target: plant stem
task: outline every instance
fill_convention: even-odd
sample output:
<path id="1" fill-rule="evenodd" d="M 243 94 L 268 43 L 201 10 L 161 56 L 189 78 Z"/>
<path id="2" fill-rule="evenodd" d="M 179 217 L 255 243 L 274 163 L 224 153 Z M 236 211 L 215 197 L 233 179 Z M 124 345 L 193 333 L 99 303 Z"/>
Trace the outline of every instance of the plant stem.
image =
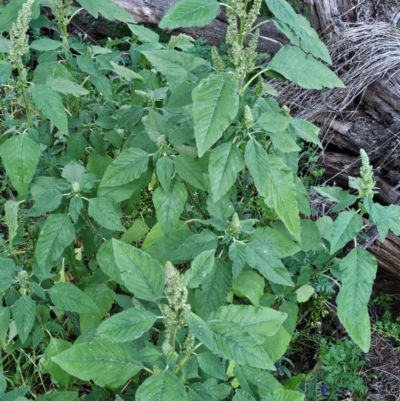
<path id="1" fill-rule="evenodd" d="M 242 93 L 245 92 L 245 91 L 252 82 L 261 75 L 270 69 L 271 68 L 267 67 L 256 74 L 250 79 L 242 89 Z"/>
<path id="2" fill-rule="evenodd" d="M 188 193 L 190 198 L 192 202 L 195 206 L 198 211 L 200 212 L 204 219 L 207 219 L 208 216 L 207 215 L 201 208 L 198 203 L 194 198 L 189 188 L 188 184 L 184 181 L 183 181 Z"/>

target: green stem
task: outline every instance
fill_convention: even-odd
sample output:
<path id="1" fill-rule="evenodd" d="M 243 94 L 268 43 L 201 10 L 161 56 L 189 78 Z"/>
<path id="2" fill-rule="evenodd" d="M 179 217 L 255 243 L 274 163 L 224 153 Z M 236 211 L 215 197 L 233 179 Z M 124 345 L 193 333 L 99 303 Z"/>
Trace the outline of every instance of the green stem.
<path id="1" fill-rule="evenodd" d="M 271 20 L 269 19 L 267 20 L 265 20 L 256 25 L 252 27 L 251 32 L 255 31 L 256 29 L 265 24 L 271 22 Z"/>
<path id="2" fill-rule="evenodd" d="M 242 89 L 242 93 L 245 92 L 245 91 L 251 83 L 261 75 L 270 69 L 271 68 L 267 67 L 256 74 L 250 79 Z"/>
<path id="3" fill-rule="evenodd" d="M 203 211 L 194 198 L 189 188 L 188 184 L 184 181 L 183 181 L 188 193 L 191 200 L 194 205 L 199 212 L 200 212 L 204 219 L 206 219 L 208 218 L 207 214 Z"/>

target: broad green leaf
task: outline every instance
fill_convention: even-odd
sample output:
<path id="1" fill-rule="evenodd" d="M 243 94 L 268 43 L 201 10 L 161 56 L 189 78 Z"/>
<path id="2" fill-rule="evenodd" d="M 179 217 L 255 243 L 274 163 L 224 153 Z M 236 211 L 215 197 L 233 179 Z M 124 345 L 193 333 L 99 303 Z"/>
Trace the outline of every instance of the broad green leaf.
<path id="1" fill-rule="evenodd" d="M 11 76 L 12 71 L 10 62 L 8 62 L 0 64 L 0 85 L 2 85 L 6 83 Z M 1 49 L 1 43 L 0 46 L 0 52 L 2 52 Z"/>
<path id="2" fill-rule="evenodd" d="M 274 209 L 290 233 L 294 236 L 296 240 L 300 240 L 300 220 L 296 194 L 296 189 L 293 178 L 293 174 L 290 168 L 284 163 L 282 159 L 276 156 L 270 156 L 269 161 L 269 170 L 266 176 L 266 184 L 263 191 L 268 206 Z"/>
<path id="3" fill-rule="evenodd" d="M 106 198 L 90 198 L 89 201 L 88 214 L 93 218 L 102 226 L 107 229 L 114 231 L 126 231 L 125 227 L 120 223 L 120 216 L 116 212 L 111 201 Z"/>
<path id="4" fill-rule="evenodd" d="M 243 270 L 239 275 L 232 285 L 232 289 L 235 295 L 239 297 L 244 297 L 249 299 L 253 306 L 259 306 L 259 300 L 264 293 L 265 281 L 258 273 L 252 270 Z"/>
<path id="5" fill-rule="evenodd" d="M 319 231 L 314 221 L 310 220 L 301 220 L 300 225 L 301 223 L 301 249 L 305 252 L 318 250 L 322 245 Z"/>
<path id="6" fill-rule="evenodd" d="M 225 365 L 221 359 L 211 352 L 202 352 L 197 355 L 198 362 L 201 369 L 210 376 L 225 381 L 227 378 L 225 372 Z"/>
<path id="7" fill-rule="evenodd" d="M 134 247 L 113 239 L 112 242 L 115 261 L 121 272 L 121 277 L 129 291 L 131 291 L 137 298 L 149 301 L 157 301 L 162 295 L 164 287 L 164 269 L 160 264 L 146 253 Z"/>
<path id="8" fill-rule="evenodd" d="M 231 274 L 231 269 L 226 263 L 219 259 L 217 259 L 210 273 L 206 277 L 200 289 L 195 290 L 195 305 L 194 310 L 202 319 L 207 319 L 210 313 L 213 312 L 226 303 L 226 299 L 231 288 L 232 279 Z"/>
<path id="9" fill-rule="evenodd" d="M 236 116 L 238 111 L 239 104 L 238 91 L 238 84 L 234 79 L 232 74 L 226 73 L 219 73 L 221 74 L 211 76 L 202 80 L 198 86 L 192 91 L 193 105 L 193 112 L 194 129 L 198 154 L 200 158 L 213 144 L 218 141 Z"/>
<path id="10" fill-rule="evenodd" d="M 36 304 L 31 298 L 24 294 L 16 301 L 12 307 L 12 312 L 18 334 L 20 338 L 22 343 L 24 343 L 28 337 L 29 333 L 33 326 L 35 320 L 36 310 Z"/>
<path id="11" fill-rule="evenodd" d="M 169 370 L 165 370 L 155 374 L 144 381 L 139 387 L 135 396 L 136 401 L 148 401 L 152 400 L 156 401 L 172 401 L 176 400 L 183 401 L 187 401 L 187 393 L 184 385 L 178 378 L 178 377 Z"/>
<path id="12" fill-rule="evenodd" d="M 319 130 L 319 128 L 313 124 L 307 121 L 299 119 L 294 119 L 293 117 L 290 121 L 290 123 L 294 128 L 296 132 L 297 137 L 298 136 L 305 141 L 313 143 L 321 147 L 321 143 L 318 136 Z"/>
<path id="13" fill-rule="evenodd" d="M 79 315 L 80 321 L 80 328 L 82 333 L 86 331 L 95 326 L 97 326 L 110 310 L 113 304 L 115 299 L 115 295 L 114 291 L 110 289 L 107 285 L 103 283 L 104 284 L 91 284 L 85 288 L 85 294 L 89 296 L 98 308 L 100 312 L 82 313 Z"/>
<path id="14" fill-rule="evenodd" d="M 76 345 L 52 358 L 52 360 L 68 373 L 85 381 L 93 380 L 96 385 L 101 386 L 121 387 L 130 379 L 141 370 L 141 365 L 134 359 L 135 349 L 132 342 L 120 343 L 116 343 L 103 338 L 94 338 L 91 342 Z"/>
<path id="15" fill-rule="evenodd" d="M 5 217 L 5 221 L 8 227 L 8 239 L 11 246 L 12 242 L 12 241 L 17 234 L 18 222 L 18 207 L 20 203 L 20 202 L 15 201 L 11 200 L 9 200 L 5 202 L 4 207 Z"/>
<path id="16" fill-rule="evenodd" d="M 268 337 L 264 343 L 263 342 L 263 346 L 269 356 L 273 362 L 277 361 L 283 357 L 287 352 L 289 345 L 292 340 L 292 336 L 291 336 L 286 328 L 282 325 L 274 336 Z"/>
<path id="17" fill-rule="evenodd" d="M 214 202 L 216 202 L 229 191 L 236 180 L 239 172 L 244 169 L 243 153 L 231 142 L 223 144 L 212 150 L 209 163 L 209 170 L 211 190 Z"/>
<path id="18" fill-rule="evenodd" d="M 59 78 L 49 77 L 46 81 L 46 86 L 50 87 L 56 91 L 62 93 L 66 95 L 72 95 L 77 97 L 82 96 L 88 95 L 89 91 L 84 88 L 76 83 L 70 80 Z"/>
<path id="19" fill-rule="evenodd" d="M 75 231 L 70 219 L 69 219 L 68 215 L 60 214 L 55 214 L 48 217 L 40 233 L 35 252 L 37 261 L 44 277 L 46 278 L 50 272 L 54 262 L 59 258 L 60 258 L 65 248 L 72 243 L 75 237 Z"/>
<path id="20" fill-rule="evenodd" d="M 184 283 L 187 288 L 195 288 L 200 286 L 203 282 L 208 273 L 211 271 L 214 265 L 214 259 L 215 249 L 210 249 L 212 250 L 205 251 L 196 256 L 196 257 L 191 264 L 191 268 L 185 271 L 184 279 Z"/>
<path id="21" fill-rule="evenodd" d="M 290 286 L 294 285 L 288 272 L 282 263 L 280 257 L 267 241 L 255 240 L 247 243 L 247 263 L 252 267 L 256 269 L 267 279 L 274 283 Z"/>
<path id="22" fill-rule="evenodd" d="M 83 203 L 82 199 L 78 196 L 75 196 L 70 200 L 68 212 L 71 217 L 72 221 L 75 223 L 77 223 L 81 211 L 83 207 Z"/>
<path id="23" fill-rule="evenodd" d="M 364 205 L 372 223 L 376 225 L 379 233 L 380 239 L 383 243 L 388 233 L 390 225 L 390 217 L 386 207 L 372 201 L 371 197 L 364 198 Z"/>
<path id="24" fill-rule="evenodd" d="M 153 142 L 157 142 L 162 134 L 167 138 L 173 129 L 170 122 L 168 120 L 163 114 L 152 109 L 150 109 L 147 116 L 146 120 L 144 122 L 144 127 L 145 125 L 146 132 Z"/>
<path id="25" fill-rule="evenodd" d="M 156 169 L 157 177 L 159 181 L 161 186 L 165 192 L 168 192 L 169 190 L 173 175 L 174 171 L 174 164 L 171 159 L 167 156 L 164 156 L 159 159 L 158 160 L 156 164 Z"/>
<path id="26" fill-rule="evenodd" d="M 214 202 L 212 198 L 213 198 L 210 193 L 207 199 L 207 210 L 213 218 L 226 222 L 232 215 L 235 211 L 232 203 L 228 195 L 223 196 L 218 202 Z"/>
<path id="27" fill-rule="evenodd" d="M 353 340 L 357 343 L 364 352 L 368 352 L 370 344 L 370 332 L 368 312 L 366 312 L 377 270 L 377 263 L 375 257 L 367 251 L 361 248 L 356 247 L 341 261 L 342 285 L 336 300 L 338 307 L 338 316 L 341 322 L 344 326 Z"/>
<path id="28" fill-rule="evenodd" d="M 151 50 L 142 52 L 156 70 L 160 72 L 165 76 L 172 91 L 180 84 L 184 81 L 192 81 L 196 82 L 198 79 L 191 71 L 200 66 L 209 66 L 208 62 L 204 60 L 185 53 L 172 50 Z"/>
<path id="29" fill-rule="evenodd" d="M 233 374 L 238 380 L 241 388 L 256 397 L 262 394 L 277 390 L 282 389 L 282 385 L 269 373 L 267 372 L 265 368 L 259 369 L 251 366 L 241 365 L 235 364 L 233 370 Z M 275 370 L 275 367 L 272 369 Z"/>
<path id="30" fill-rule="evenodd" d="M 400 206 L 396 205 L 389 205 L 387 208 L 387 212 L 389 216 L 389 227 L 390 229 L 395 235 L 400 236 Z"/>
<path id="31" fill-rule="evenodd" d="M 110 63 L 117 74 L 124 78 L 128 81 L 135 81 L 133 80 L 143 81 L 143 77 L 139 74 L 128 68 L 121 66 L 117 64 L 112 61 L 110 61 Z"/>
<path id="32" fill-rule="evenodd" d="M 254 338 L 238 324 L 233 322 L 212 320 L 207 324 L 213 335 L 213 352 L 226 359 L 235 361 L 237 363 L 265 369 L 273 369 L 274 365 L 266 353 L 262 346 L 258 344 Z"/>
<path id="33" fill-rule="evenodd" d="M 345 87 L 339 78 L 326 66 L 301 50 L 297 47 L 293 46 L 285 46 L 281 48 L 268 65 L 268 68 L 282 75 L 287 79 L 294 82 L 307 89 L 318 89 L 338 87 L 343 88 Z"/>
<path id="34" fill-rule="evenodd" d="M 184 241 L 182 245 L 177 248 L 173 255 L 173 259 L 188 260 L 193 260 L 198 255 L 203 252 L 211 250 L 215 251 L 218 245 L 218 237 L 212 232 L 206 229 L 197 234 L 191 236 Z"/>
<path id="35" fill-rule="evenodd" d="M 233 241 L 229 248 L 229 257 L 232 262 L 232 271 L 233 279 L 236 280 L 242 271 L 246 263 L 247 259 L 247 247 L 245 243 L 238 241 Z"/>
<path id="36" fill-rule="evenodd" d="M 355 212 L 351 211 L 346 211 L 340 213 L 334 222 L 332 229 L 331 240 L 331 249 L 330 253 L 333 254 L 342 248 L 359 233 L 362 227 L 362 220 L 360 216 Z"/>
<path id="37" fill-rule="evenodd" d="M 310 53 L 330 64 L 332 63 L 327 47 L 324 44 L 319 38 L 316 32 L 310 25 L 309 21 L 301 15 L 296 14 L 291 6 L 284 0 L 266 0 L 266 3 L 269 9 L 274 15 L 274 20 L 275 24 L 290 40 L 294 44 L 301 47 L 305 52 Z"/>
<path id="38" fill-rule="evenodd" d="M 97 76 L 91 76 L 90 80 L 100 94 L 101 95 L 108 101 L 113 101 L 113 97 L 111 84 L 109 79 L 103 75 L 99 75 Z"/>
<path id="39" fill-rule="evenodd" d="M 160 22 L 159 27 L 163 29 L 167 28 L 170 29 L 196 27 L 202 27 L 210 23 L 218 14 L 220 6 L 218 2 L 213 0 L 181 0 L 173 5 L 167 12 Z"/>
<path id="40" fill-rule="evenodd" d="M 122 191 L 123 192 L 126 185 L 131 183 L 140 178 L 143 173 L 145 173 L 148 167 L 148 154 L 142 150 L 137 148 L 129 148 L 122 151 L 112 163 L 108 166 L 100 183 L 98 191 L 98 196 L 103 196 L 115 201 L 120 201 L 125 199 L 116 199 L 116 192 Z M 128 199 L 130 196 L 128 193 Z"/>
<path id="41" fill-rule="evenodd" d="M 192 157 L 188 155 L 178 155 L 175 160 L 175 165 L 176 171 L 182 179 L 191 185 L 198 189 L 205 190 L 206 186 L 203 175 L 203 172 L 199 163 Z"/>
<path id="42" fill-rule="evenodd" d="M 52 358 L 64 351 L 71 348 L 72 344 L 67 341 L 60 339 L 55 338 L 51 338 L 49 343 L 44 353 L 43 361 L 43 365 L 47 371 L 50 375 L 53 383 L 59 383 L 65 386 L 69 385 L 71 382 L 71 377 L 68 373 L 63 370 L 54 362 L 53 362 Z"/>
<path id="43" fill-rule="evenodd" d="M 38 396 L 35 401 L 77 401 L 79 400 L 77 391 L 57 391 L 55 392 L 46 394 Z"/>
<path id="44" fill-rule="evenodd" d="M 25 386 L 10 391 L 5 394 L 1 395 L 0 396 L 0 401 L 28 401 L 26 400 L 28 399 L 23 396 L 30 390 L 30 386 Z"/>
<path id="45" fill-rule="evenodd" d="M 262 401 L 305 401 L 305 397 L 304 394 L 302 394 L 296 391 L 290 390 L 279 390 L 268 394 L 262 398 Z"/>
<path id="46" fill-rule="evenodd" d="M 131 31 L 141 42 L 146 43 L 158 42 L 159 40 L 159 35 L 154 31 L 141 25 L 139 25 L 127 24 L 127 25 Z"/>
<path id="47" fill-rule="evenodd" d="M 269 243 L 281 258 L 292 256 L 298 252 L 302 249 L 287 235 L 281 231 L 270 227 L 258 227 L 254 233 L 249 236 L 249 241 L 257 240 L 261 240 Z"/>
<path id="48" fill-rule="evenodd" d="M 88 11 L 93 17 L 97 19 L 98 17 L 99 8 L 99 4 L 97 0 L 78 0 L 78 1 L 82 7 Z"/>
<path id="49" fill-rule="evenodd" d="M 213 340 L 212 333 L 205 322 L 201 318 L 189 310 L 186 314 L 186 321 L 191 331 L 198 340 L 199 340 L 207 347 L 211 350 L 213 349 Z"/>
<path id="50" fill-rule="evenodd" d="M 246 146 L 245 157 L 246 166 L 247 166 L 254 181 L 254 183 L 259 193 L 263 194 L 266 181 L 266 177 L 268 173 L 269 169 L 269 157 L 267 153 L 263 147 L 254 139 L 251 137 Z"/>
<path id="51" fill-rule="evenodd" d="M 295 292 L 297 296 L 297 301 L 300 303 L 307 302 L 310 298 L 315 292 L 315 290 L 311 285 L 307 284 L 305 284 L 298 288 Z"/>
<path id="52" fill-rule="evenodd" d="M 41 38 L 43 39 L 38 39 L 31 42 L 30 47 L 31 49 L 41 51 L 48 51 L 55 50 L 61 47 L 62 47 L 62 43 L 63 42 L 54 40 L 47 38 Z"/>
<path id="53" fill-rule="evenodd" d="M 115 342 L 121 342 L 132 341 L 140 336 L 151 328 L 158 317 L 145 309 L 131 308 L 127 310 L 114 315 L 100 324 L 97 330 L 97 333 L 100 337 L 108 339 Z"/>
<path id="54" fill-rule="evenodd" d="M 14 137 L 7 139 L 1 147 L 0 152 L 1 156 L 6 172 L 10 179 L 12 184 L 19 194 L 23 195 L 27 190 L 28 185 L 31 181 L 36 170 L 40 155 L 40 149 L 38 144 L 23 134 Z"/>
<path id="55" fill-rule="evenodd" d="M 6 5 L 2 7 L 2 11 L 0 15 L 0 31 L 9 31 L 12 26 L 12 25 L 16 20 L 19 12 L 26 0 L 15 0 L 11 2 L 10 2 Z"/>
<path id="56" fill-rule="evenodd" d="M 102 16 L 110 21 L 116 20 L 122 22 L 128 23 L 135 24 L 137 23 L 131 14 L 127 12 L 124 8 L 117 4 L 109 0 L 97 0 L 98 4 L 98 11 Z"/>
<path id="57" fill-rule="evenodd" d="M 48 119 L 63 133 L 68 135 L 68 127 L 67 114 L 64 108 L 61 96 L 53 89 L 51 87 L 41 84 L 36 84 L 32 86 L 32 97 L 36 106 L 41 114 Z"/>
<path id="58" fill-rule="evenodd" d="M 180 216 L 183 211 L 187 196 L 185 185 L 175 179 L 171 184 L 170 190 L 167 192 L 162 189 L 164 188 L 158 187 L 154 192 L 153 197 L 153 201 L 156 211 L 158 223 L 159 223 L 164 233 L 166 233 L 179 226 L 179 220 Z"/>
<path id="59" fill-rule="evenodd" d="M 34 77 L 34 84 L 44 84 L 51 77 L 56 78 L 54 79 L 60 78 L 72 81 L 75 79 L 72 75 L 64 65 L 58 62 L 44 62 L 46 63 L 41 63 L 36 66 L 33 77 Z"/>
<path id="60" fill-rule="evenodd" d="M 247 392 L 241 389 L 237 389 L 235 392 L 235 396 L 233 397 L 233 401 L 256 401 L 254 397 L 253 397 Z"/>
<path id="61" fill-rule="evenodd" d="M 129 229 L 122 235 L 121 240 L 122 241 L 128 244 L 132 244 L 132 242 L 141 240 L 145 237 L 149 230 L 149 228 L 147 224 L 140 218 L 136 220 L 135 220 Z"/>
<path id="62" fill-rule="evenodd" d="M 274 133 L 267 133 L 270 138 L 275 149 L 283 153 L 287 153 L 296 152 L 300 151 L 301 149 L 294 139 L 286 129 L 285 131 Z"/>
<path id="63" fill-rule="evenodd" d="M 266 132 L 271 133 L 277 133 L 277 134 L 281 133 L 288 128 L 290 121 L 291 123 L 291 118 L 283 115 L 283 114 L 270 111 L 271 112 L 266 112 L 261 114 L 257 120 L 256 124 L 262 127 Z"/>
<path id="64" fill-rule="evenodd" d="M 121 273 L 119 268 L 115 260 L 114 255 L 113 240 L 108 240 L 101 245 L 97 253 L 97 258 L 96 256 L 97 261 L 103 272 L 118 284 L 125 284 L 121 277 Z"/>
<path id="65" fill-rule="evenodd" d="M 62 198 L 62 193 L 57 190 L 53 189 L 49 189 L 44 192 L 36 199 L 34 204 L 32 208 L 28 211 L 27 216 L 37 217 L 43 215 L 56 209 L 61 204 Z"/>
<path id="66" fill-rule="evenodd" d="M 99 76 L 97 64 L 91 59 L 89 57 L 82 55 L 78 55 L 76 58 L 77 65 L 82 72 L 87 74 L 93 77 Z"/>
<path id="67" fill-rule="evenodd" d="M 9 326 L 10 322 L 10 307 L 6 307 L 0 306 L 0 345 L 4 347 L 5 343 Z"/>
<path id="68" fill-rule="evenodd" d="M 335 213 L 355 203 L 358 198 L 354 195 L 350 194 L 348 191 L 344 191 L 342 188 L 334 186 L 333 187 L 327 186 L 321 187 L 313 187 L 314 190 L 321 195 L 326 199 L 337 204 L 333 210 Z"/>
<path id="69" fill-rule="evenodd" d="M 98 308 L 91 298 L 77 287 L 69 282 L 60 282 L 53 286 L 48 290 L 50 297 L 53 303 L 56 307 L 65 311 L 75 312 L 82 313 L 93 313 L 100 312 Z"/>
<path id="70" fill-rule="evenodd" d="M 217 310 L 209 315 L 208 324 L 214 321 L 229 322 L 235 323 L 241 327 L 243 331 L 246 331 L 251 337 L 255 339 L 258 344 L 262 344 L 268 336 L 272 336 L 276 334 L 279 328 L 287 317 L 287 314 L 275 310 L 271 308 L 260 306 L 255 307 L 248 305 L 230 305 L 221 307 Z"/>

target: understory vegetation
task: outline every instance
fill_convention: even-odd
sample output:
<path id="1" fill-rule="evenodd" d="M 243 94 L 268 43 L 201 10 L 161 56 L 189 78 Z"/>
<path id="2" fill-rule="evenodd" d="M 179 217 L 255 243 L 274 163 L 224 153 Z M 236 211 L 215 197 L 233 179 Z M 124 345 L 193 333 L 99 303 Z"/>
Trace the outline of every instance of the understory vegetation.
<path id="1" fill-rule="evenodd" d="M 322 173 L 314 153 L 321 147 L 317 126 L 291 116 L 289 108 L 277 103 L 273 80 L 289 81 L 307 89 L 344 87 L 332 70 L 329 52 L 309 23 L 284 0 L 227 0 L 181 0 L 173 6 L 154 30 L 138 24 L 126 11 L 108 0 L 12 0 L 0 12 L 0 154 L 1 158 L 0 319 L 0 400 L 74 401 L 79 400 L 274 401 L 367 400 L 369 377 L 365 368 L 373 330 L 399 346 L 399 320 L 388 312 L 371 325 L 368 308 L 377 268 L 375 257 L 362 247 L 366 229 L 375 226 L 383 242 L 389 231 L 400 235 L 400 206 L 374 203 L 375 184 L 368 156 L 362 149 L 360 175 L 349 179 L 350 190 L 316 184 Z M 159 30 L 208 25 L 223 7 L 229 21 L 226 42 L 216 49 L 183 34 L 168 37 Z M 291 42 L 270 59 L 255 52 L 260 28 L 255 22 L 262 8 Z M 100 19 L 113 25 L 116 35 L 93 44 L 85 34 L 74 31 L 71 21 L 81 13 L 94 24 Z M 331 215 L 321 214 L 309 198 L 318 197 L 333 205 Z"/>

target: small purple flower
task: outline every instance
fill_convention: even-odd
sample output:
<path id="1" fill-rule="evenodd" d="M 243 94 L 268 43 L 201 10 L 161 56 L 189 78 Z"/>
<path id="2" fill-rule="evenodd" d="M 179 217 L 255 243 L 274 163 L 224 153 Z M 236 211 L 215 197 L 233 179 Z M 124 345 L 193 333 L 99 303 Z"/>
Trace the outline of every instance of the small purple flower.
<path id="1" fill-rule="evenodd" d="M 322 394 L 324 395 L 328 395 L 329 391 L 329 389 L 327 387 L 323 386 L 322 385 L 321 389 L 320 389 Z"/>
<path id="2" fill-rule="evenodd" d="M 281 368 L 276 364 L 274 364 L 275 368 L 276 368 L 275 372 L 280 373 L 281 372 Z"/>

